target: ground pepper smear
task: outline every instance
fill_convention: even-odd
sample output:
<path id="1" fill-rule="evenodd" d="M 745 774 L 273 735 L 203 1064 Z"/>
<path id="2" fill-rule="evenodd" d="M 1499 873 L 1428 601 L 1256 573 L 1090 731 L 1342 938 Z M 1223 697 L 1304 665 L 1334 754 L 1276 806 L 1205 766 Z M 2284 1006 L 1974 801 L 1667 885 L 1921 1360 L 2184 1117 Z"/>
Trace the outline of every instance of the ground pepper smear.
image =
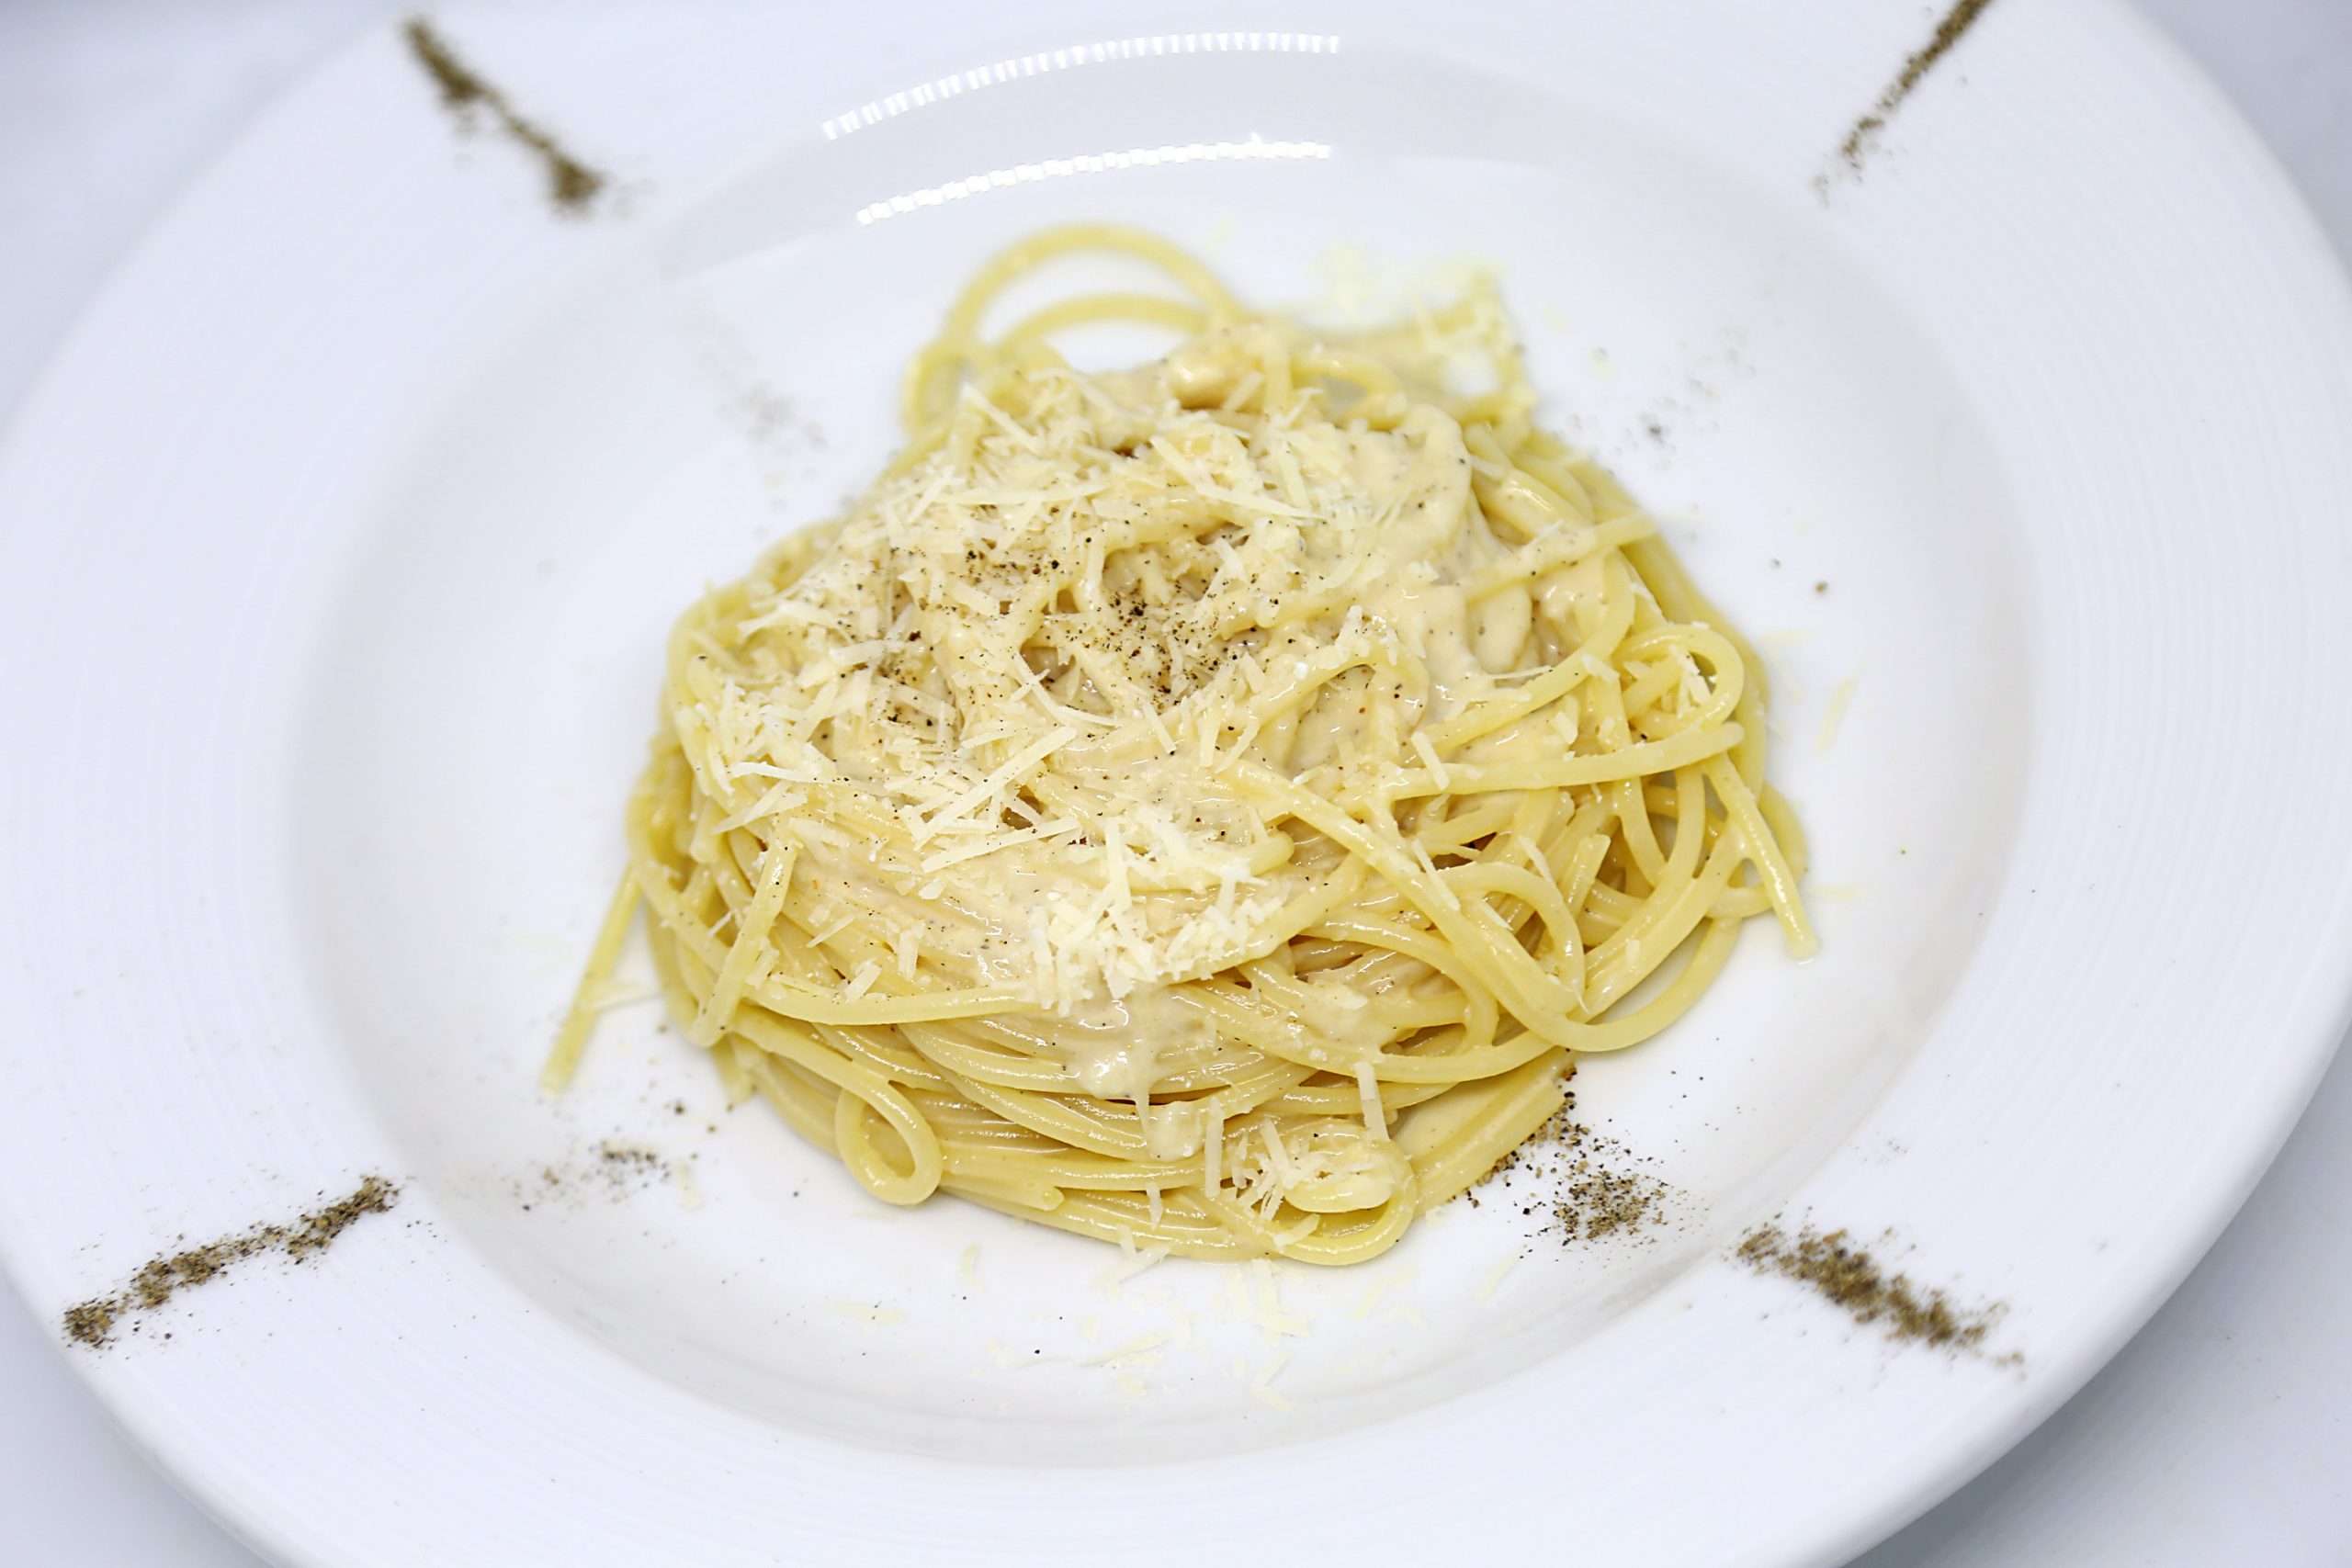
<path id="1" fill-rule="evenodd" d="M 1792 1236 L 1776 1224 L 1762 1224 L 1748 1232 L 1736 1251 L 1738 1260 L 1756 1269 L 1803 1283 L 1862 1324 L 1876 1325 L 1897 1340 L 1961 1351 L 1977 1351 L 2005 1311 L 2000 1305 L 1962 1310 L 1944 1290 L 1917 1286 L 1906 1275 L 1887 1271 L 1842 1230 L 1824 1234 L 1808 1225 Z"/>
<path id="2" fill-rule="evenodd" d="M 380 1176 L 369 1175 L 346 1197 L 300 1216 L 289 1224 L 262 1224 L 228 1236 L 157 1258 L 141 1267 L 120 1291 L 75 1304 L 62 1313 L 62 1324 L 69 1341 L 95 1349 L 109 1344 L 123 1319 L 163 1306 L 181 1290 L 206 1282 L 236 1263 L 267 1253 L 278 1253 L 300 1264 L 326 1250 L 346 1229 L 365 1215 L 388 1211 L 397 1200 L 399 1188 Z"/>
<path id="3" fill-rule="evenodd" d="M 468 116 L 478 107 L 491 114 L 506 133 L 538 157 L 548 176 L 549 197 L 559 211 L 575 215 L 584 212 L 608 183 L 608 176 L 574 158 L 545 130 L 515 111 L 503 93 L 468 67 L 422 17 L 411 17 L 402 27 L 412 52 L 439 87 L 443 103 L 459 116 Z"/>
<path id="4" fill-rule="evenodd" d="M 1849 169 L 1859 174 L 1883 127 L 1916 87 L 1991 4 L 1991 0 L 1958 0 L 1939 22 L 1928 43 L 1905 60 L 1904 66 L 1870 111 L 1859 118 L 1838 149 L 1838 155 Z"/>

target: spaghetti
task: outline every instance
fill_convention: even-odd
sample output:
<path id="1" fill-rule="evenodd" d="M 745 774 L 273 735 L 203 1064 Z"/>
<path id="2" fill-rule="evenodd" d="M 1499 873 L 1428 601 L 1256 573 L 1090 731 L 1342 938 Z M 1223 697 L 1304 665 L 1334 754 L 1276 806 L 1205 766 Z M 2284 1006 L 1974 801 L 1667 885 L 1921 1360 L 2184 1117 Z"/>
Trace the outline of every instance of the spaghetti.
<path id="1" fill-rule="evenodd" d="M 1491 286 L 1397 329 L 1336 334 L 1247 310 L 1193 258 L 1147 233 L 1084 225 L 1039 233 L 988 263 L 906 376 L 904 450 L 847 516 L 789 538 L 686 613 L 672 637 L 660 735 L 626 812 L 631 865 L 547 1070 L 551 1088 L 568 1079 L 633 908 L 643 902 L 668 1003 L 739 1101 L 757 1094 L 882 1201 L 910 1205 L 943 1190 L 1024 1218 L 1145 1250 L 1344 1265 L 1378 1254 L 1550 1118 L 1575 1055 L 1627 1048 L 1671 1024 L 1715 978 L 1747 919 L 1770 912 L 1799 955 L 1814 943 L 1798 896 L 1804 840 L 1765 778 L 1764 679 L 1751 649 L 1696 592 L 1645 515 L 1603 469 L 1529 424 L 1534 397 Z M 982 319 L 1008 284 L 1063 254 L 1097 248 L 1154 262 L 1188 297 L 1099 293 L 1054 303 L 989 339 Z M 1049 345 L 1057 333 L 1105 321 L 1161 327 L 1184 340 L 1160 361 L 1126 373 L 1081 374 Z"/>

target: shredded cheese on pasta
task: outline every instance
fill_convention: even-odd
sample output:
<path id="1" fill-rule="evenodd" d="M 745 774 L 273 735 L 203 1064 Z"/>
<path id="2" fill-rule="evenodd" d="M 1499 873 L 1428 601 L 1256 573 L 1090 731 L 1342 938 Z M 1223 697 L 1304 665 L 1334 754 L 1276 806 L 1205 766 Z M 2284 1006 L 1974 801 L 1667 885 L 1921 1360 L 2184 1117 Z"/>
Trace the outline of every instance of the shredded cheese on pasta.
<path id="1" fill-rule="evenodd" d="M 1765 782 L 1762 668 L 1682 575 L 1645 515 L 1604 471 L 1528 424 L 1533 397 L 1490 286 L 1393 331 L 1336 336 L 1245 310 L 1194 261 L 1149 235 L 1087 226 L 1043 233 L 989 264 L 907 378 L 909 446 L 843 518 L 790 538 L 687 613 L 673 635 L 658 747 L 628 811 L 632 864 L 616 919 L 641 895 L 672 1004 L 736 1089 L 761 1094 L 887 1201 L 916 1202 L 939 1190 L 1147 1253 L 1350 1262 L 1377 1254 L 1551 1115 L 1574 1054 L 1628 1046 L 1670 1023 L 1713 978 L 1746 918 L 1771 911 L 1799 953 L 1812 941 L 1796 893 L 1803 841 Z M 1082 296 L 984 340 L 980 320 L 1003 283 L 1062 253 L 1093 246 L 1158 260 L 1196 300 Z M 1062 361 L 1048 333 L 1104 319 L 1139 319 L 1184 334 L 1164 359 L 1130 371 L 1091 375 Z M 566 1076 L 588 1025 L 574 1014 L 549 1076 Z M 1461 365 L 1483 363 L 1487 389 L 1458 391 Z M 1634 988 L 1679 957 L 1671 977 L 1636 1004 Z"/>

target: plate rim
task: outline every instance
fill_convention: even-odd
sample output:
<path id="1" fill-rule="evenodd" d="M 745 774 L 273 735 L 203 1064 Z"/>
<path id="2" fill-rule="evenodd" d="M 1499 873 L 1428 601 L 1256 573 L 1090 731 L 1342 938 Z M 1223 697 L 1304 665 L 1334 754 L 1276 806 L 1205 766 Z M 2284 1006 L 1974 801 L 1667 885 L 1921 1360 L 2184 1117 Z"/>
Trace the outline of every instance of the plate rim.
<path id="1" fill-rule="evenodd" d="M 2196 1239 L 2170 1247 L 2168 1266 L 2143 1279 L 2127 1307 L 2108 1312 L 2098 1348 L 2037 1380 L 2037 1397 L 2023 1402 L 2001 1431 L 1987 1431 L 1941 1474 L 1924 1477 L 1903 1495 L 1889 1495 L 1871 1520 L 1857 1519 L 1841 1538 L 1848 1548 L 1875 1540 L 1962 1485 L 2072 1396 L 2139 1330 L 2217 1240 L 2278 1155 L 2330 1064 L 2352 1018 L 2352 971 L 2339 968 L 2330 1009 L 2314 1000 L 2304 1021 L 2315 1044 L 2293 1058 L 2297 1073 L 2269 1075 L 2265 1140 L 2239 1145 L 2233 1183 L 2214 1189 L 2188 1229 Z M 157 246 L 157 238 L 202 205 L 214 175 L 276 135 L 303 90 L 376 42 L 373 25 L 294 74 L 288 85 L 241 125 L 166 200 L 136 239 L 114 257 L 63 331 L 48 345 L 0 425 L 0 474 L 12 468 L 40 410 L 85 344 L 89 323 L 115 308 L 124 282 Z M 2101 28 L 2122 28 L 2166 62 L 2165 91 L 2198 98 L 2201 135 L 2224 135 L 2237 142 L 2236 160 L 2262 175 L 2262 197 L 2298 231 L 2298 264 L 2330 273 L 2337 294 L 2347 295 L 2345 269 L 2283 169 L 2193 59 L 2154 22 L 2120 0 L 2091 0 Z M 75 1370 L 151 1461 L 248 1544 L 280 1546 L 262 1517 L 248 1515 L 236 1495 L 196 1485 L 189 1472 L 174 1461 L 173 1437 L 145 1421 L 132 1384 L 94 1375 L 82 1358 L 71 1358 Z M 0 1268 L 30 1303 L 16 1235 L 0 1224 Z"/>

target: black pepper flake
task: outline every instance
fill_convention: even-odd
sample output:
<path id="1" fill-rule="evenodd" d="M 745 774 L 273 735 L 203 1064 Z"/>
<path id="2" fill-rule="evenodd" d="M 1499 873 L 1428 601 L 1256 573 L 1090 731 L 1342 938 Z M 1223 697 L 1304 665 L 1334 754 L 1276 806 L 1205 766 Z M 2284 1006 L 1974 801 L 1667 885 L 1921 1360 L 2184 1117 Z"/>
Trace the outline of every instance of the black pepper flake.
<path id="1" fill-rule="evenodd" d="M 1636 1154 L 1619 1142 L 1574 1119 L 1575 1100 L 1571 1094 L 1548 1122 L 1498 1161 L 1480 1184 L 1522 1171 L 1542 1185 L 1532 1200 L 1520 1207 L 1522 1214 L 1544 1219 L 1565 1247 L 1634 1235 L 1670 1223 L 1679 1195 L 1678 1190 L 1653 1172 L 1656 1159 Z M 1471 1203 L 1479 1206 L 1474 1188 Z"/>

